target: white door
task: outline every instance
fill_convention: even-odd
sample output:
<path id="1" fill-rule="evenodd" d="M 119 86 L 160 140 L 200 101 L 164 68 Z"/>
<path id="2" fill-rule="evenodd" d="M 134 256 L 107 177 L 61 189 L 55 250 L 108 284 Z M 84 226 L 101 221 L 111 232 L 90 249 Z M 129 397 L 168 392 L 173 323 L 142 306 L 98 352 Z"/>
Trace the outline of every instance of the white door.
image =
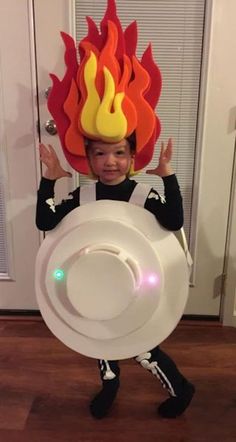
<path id="1" fill-rule="evenodd" d="M 209 315 L 218 316 L 220 312 L 221 292 L 221 286 L 224 258 L 232 167 L 233 147 L 232 133 L 229 129 L 229 111 L 234 104 L 231 89 L 236 77 L 234 68 L 226 74 L 224 67 L 233 63 L 227 65 L 230 51 L 226 50 L 225 35 L 227 35 L 227 43 L 230 49 L 230 38 L 234 39 L 234 23 L 223 14 L 224 0 L 207 1 L 208 9 L 206 24 L 206 47 L 204 56 L 202 94 L 199 124 L 198 149 L 194 187 L 192 223 L 192 252 L 194 260 L 193 279 L 189 300 L 185 313 L 195 315 Z M 48 73 L 53 72 L 59 76 L 64 73 L 63 58 L 64 49 L 59 34 L 61 30 L 75 35 L 74 1 L 52 0 L 34 0 L 35 10 L 36 37 L 40 117 L 42 142 L 53 143 L 60 153 L 58 137 L 48 135 L 44 128 L 44 124 L 50 117 L 47 110 L 44 92 L 50 83 Z M 73 184 L 73 180 L 65 181 L 61 185 L 60 191 L 66 194 Z M 228 15 L 234 18 L 236 11 L 234 0 L 229 0 Z"/>
<path id="2" fill-rule="evenodd" d="M 40 128 L 40 135 L 41 141 L 45 144 L 52 144 L 56 149 L 61 162 L 64 168 L 73 174 L 73 178 L 63 178 L 56 183 L 56 201 L 60 201 L 65 196 L 75 187 L 75 174 L 66 161 L 61 149 L 59 139 L 57 135 L 50 135 L 45 128 L 46 123 L 52 119 L 47 107 L 47 91 L 51 84 L 49 73 L 57 73 L 59 78 L 63 78 L 65 66 L 63 62 L 64 56 L 64 46 L 60 35 L 60 31 L 70 32 L 72 25 L 73 2 L 61 0 L 53 0 L 49 2 L 46 0 L 32 0 L 34 4 L 37 63 L 38 89 L 38 100 Z"/>
<path id="3" fill-rule="evenodd" d="M 0 272 L 0 310 L 37 309 L 34 291 L 34 263 L 40 240 L 39 233 L 35 226 L 35 208 L 37 184 L 36 141 L 36 122 L 34 117 L 36 108 L 36 95 L 33 55 L 30 38 L 31 32 L 32 14 L 30 4 L 27 0 L 0 1 L 0 124 L 0 158 L 1 164 L 0 171 L 1 199 L 0 203 L 2 208 L 1 224 L 7 235 L 2 235 L 4 244 L 0 251 L 3 266 Z"/>

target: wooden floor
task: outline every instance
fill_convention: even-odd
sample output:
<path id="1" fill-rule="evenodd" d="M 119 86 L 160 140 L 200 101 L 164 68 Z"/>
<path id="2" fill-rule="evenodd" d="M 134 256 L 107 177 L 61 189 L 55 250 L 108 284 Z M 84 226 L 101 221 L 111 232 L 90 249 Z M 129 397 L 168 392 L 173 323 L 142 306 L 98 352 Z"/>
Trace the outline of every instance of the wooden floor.
<path id="1" fill-rule="evenodd" d="M 151 441 L 168 442 L 236 442 L 236 329 L 209 324 L 182 322 L 171 336 L 161 347 L 172 356 L 183 373 L 195 384 L 197 391 L 191 406 L 184 415 L 173 421 L 162 419 L 156 415 L 156 406 L 166 398 L 166 393 L 155 378 L 132 360 L 121 361 L 121 389 L 110 416 L 100 421 L 93 420 L 88 411 L 88 403 L 99 387 L 98 374 L 95 361 L 75 353 L 54 338 L 41 320 L 9 320 L 1 319 L 0 324 L 0 442 L 7 442 L 106 442 L 111 440 L 117 442 L 147 442 Z"/>

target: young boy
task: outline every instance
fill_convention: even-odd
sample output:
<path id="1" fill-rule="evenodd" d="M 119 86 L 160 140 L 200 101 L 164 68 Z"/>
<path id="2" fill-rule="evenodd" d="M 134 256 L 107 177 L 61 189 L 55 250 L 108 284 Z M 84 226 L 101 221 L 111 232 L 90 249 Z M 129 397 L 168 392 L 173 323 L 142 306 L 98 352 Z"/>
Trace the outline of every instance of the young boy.
<path id="1" fill-rule="evenodd" d="M 128 178 L 132 163 L 135 149 L 127 138 L 114 143 L 106 143 L 102 141 L 88 141 L 87 150 L 87 156 L 92 173 L 97 177 L 96 190 L 96 200 L 107 199 L 122 201 L 128 201 L 137 183 Z M 158 413 L 164 418 L 174 418 L 182 414 L 190 403 L 195 391 L 194 386 L 181 374 L 172 360 L 157 345 L 157 347 L 135 358 L 143 367 L 154 374 L 168 391 L 170 397 L 159 406 Z M 37 227 L 41 230 L 51 230 L 72 210 L 80 205 L 80 189 L 78 188 L 71 193 L 71 197 L 55 207 L 53 204 L 55 180 L 72 175 L 63 169 L 52 146 L 47 146 L 40 144 L 40 158 L 47 168 L 41 181 L 38 193 L 36 220 Z M 151 212 L 162 226 L 171 231 L 179 230 L 183 224 L 183 215 L 182 200 L 177 179 L 171 167 L 172 147 L 172 142 L 170 138 L 166 147 L 162 143 L 158 166 L 154 169 L 146 172 L 163 178 L 165 193 L 165 200 L 152 188 L 145 203 L 145 209 Z M 102 385 L 101 391 L 95 396 L 90 405 L 90 412 L 96 418 L 102 418 L 107 415 L 119 389 L 119 366 L 117 361 L 111 361 L 99 360 L 98 363 Z"/>

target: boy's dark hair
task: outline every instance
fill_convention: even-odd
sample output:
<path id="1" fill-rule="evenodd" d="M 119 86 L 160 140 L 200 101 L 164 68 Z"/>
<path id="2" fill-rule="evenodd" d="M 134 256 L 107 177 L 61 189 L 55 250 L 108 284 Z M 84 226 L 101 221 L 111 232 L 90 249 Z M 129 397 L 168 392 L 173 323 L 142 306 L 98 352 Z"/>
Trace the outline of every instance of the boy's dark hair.
<path id="1" fill-rule="evenodd" d="M 136 151 L 136 135 L 135 131 L 128 137 L 127 138 L 127 139 L 130 145 L 130 149 L 131 153 L 135 153 Z"/>

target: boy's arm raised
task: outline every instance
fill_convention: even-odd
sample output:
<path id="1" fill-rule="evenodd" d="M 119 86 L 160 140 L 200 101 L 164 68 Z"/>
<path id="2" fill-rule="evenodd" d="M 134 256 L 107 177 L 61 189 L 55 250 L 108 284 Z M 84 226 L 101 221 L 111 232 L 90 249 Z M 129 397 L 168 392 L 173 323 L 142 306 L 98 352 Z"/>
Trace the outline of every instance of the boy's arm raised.
<path id="1" fill-rule="evenodd" d="M 41 180 L 39 189 L 37 195 L 36 220 L 36 224 L 39 230 L 47 231 L 53 229 L 64 217 L 69 212 L 79 205 L 79 189 L 73 192 L 68 199 L 62 201 L 61 204 L 55 206 L 54 199 L 54 188 L 56 180 L 65 177 L 71 177 L 71 173 L 64 170 L 61 166 L 55 151 L 52 146 L 39 145 L 40 153 L 40 159 L 46 167 L 46 169 Z"/>

